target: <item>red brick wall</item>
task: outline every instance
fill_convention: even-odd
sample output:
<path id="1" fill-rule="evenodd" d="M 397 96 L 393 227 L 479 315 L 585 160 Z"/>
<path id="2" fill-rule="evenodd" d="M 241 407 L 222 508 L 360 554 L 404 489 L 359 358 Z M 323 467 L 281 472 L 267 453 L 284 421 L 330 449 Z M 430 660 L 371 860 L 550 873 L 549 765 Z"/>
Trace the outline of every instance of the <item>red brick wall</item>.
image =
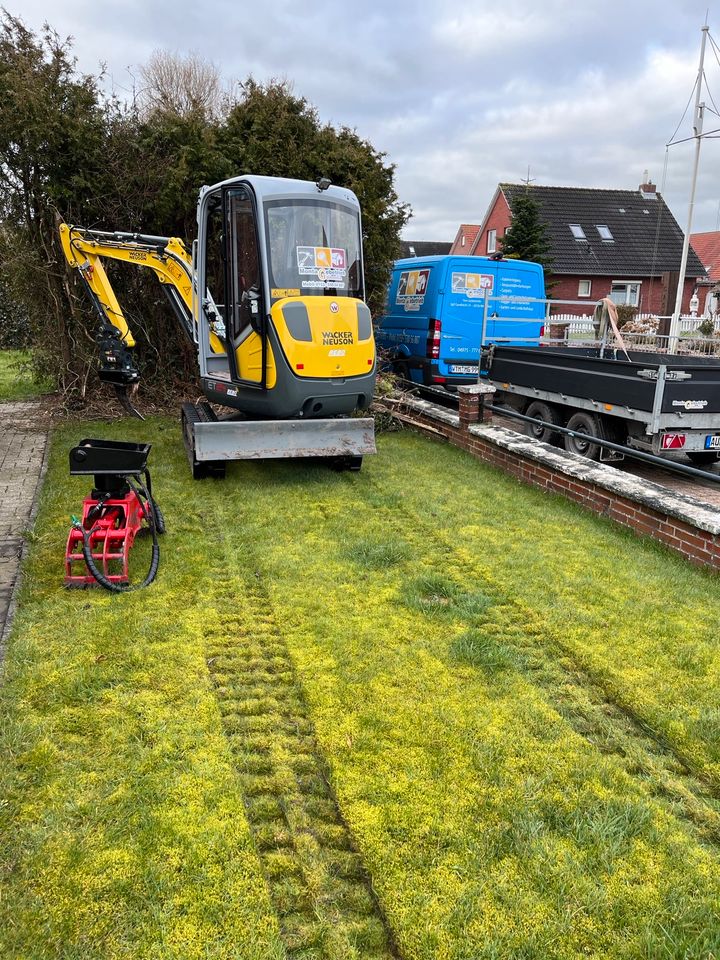
<path id="1" fill-rule="evenodd" d="M 488 231 L 496 229 L 496 250 L 500 250 L 499 241 L 511 223 L 510 211 L 504 196 L 500 191 L 488 216 L 482 231 L 478 236 L 476 243 L 472 251 L 473 255 L 487 256 L 487 245 Z"/>
<path id="2" fill-rule="evenodd" d="M 591 313 L 595 302 L 609 294 L 613 280 L 630 280 L 632 277 L 618 275 L 611 277 L 553 274 L 552 280 L 555 284 L 550 291 L 553 299 L 564 300 L 578 300 L 579 280 L 591 280 L 591 293 L 587 300 L 587 307 L 561 304 L 552 309 L 552 313 L 580 315 Z M 652 280 L 642 277 L 639 311 L 643 313 L 653 313 L 661 316 L 665 313 L 666 293 L 663 278 L 657 277 Z M 682 312 L 689 313 L 689 302 L 695 287 L 695 281 L 689 278 L 685 283 Z M 674 308 L 674 297 L 667 310 L 667 315 L 671 314 Z"/>
<path id="3" fill-rule="evenodd" d="M 427 427 L 436 437 L 439 431 L 454 445 L 463 448 L 482 461 L 492 465 L 515 477 L 522 482 L 549 492 L 560 494 L 595 513 L 609 518 L 641 535 L 650 537 L 661 542 L 694 563 L 720 570 L 720 538 L 684 521 L 659 512 L 589 481 L 584 481 L 557 471 L 548 466 L 498 446 L 487 439 L 475 436 L 467 430 L 467 425 L 475 421 L 478 415 L 478 398 L 461 395 L 460 406 L 461 426 L 452 427 L 427 415 L 412 411 L 412 419 L 420 428 Z"/>

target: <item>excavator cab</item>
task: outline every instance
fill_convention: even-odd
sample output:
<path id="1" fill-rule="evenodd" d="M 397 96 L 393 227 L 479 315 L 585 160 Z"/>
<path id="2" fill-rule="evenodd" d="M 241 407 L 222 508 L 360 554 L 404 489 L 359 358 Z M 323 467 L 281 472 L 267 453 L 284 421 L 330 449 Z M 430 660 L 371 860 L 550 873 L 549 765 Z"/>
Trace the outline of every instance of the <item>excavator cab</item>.
<path id="1" fill-rule="evenodd" d="M 351 469 L 359 469 L 363 454 L 375 452 L 373 421 L 352 415 L 371 405 L 376 373 L 375 346 L 370 313 L 365 303 L 360 208 L 355 194 L 321 179 L 317 183 L 247 175 L 202 188 L 197 207 L 198 234 L 190 257 L 182 240 L 142 234 L 98 231 L 60 224 L 62 246 L 69 265 L 79 270 L 102 322 L 97 339 L 101 356 L 100 378 L 113 384 L 132 413 L 126 391 L 140 379 L 134 355 L 135 342 L 102 264 L 107 258 L 152 269 L 165 291 L 183 332 L 196 344 L 202 390 L 209 402 L 183 405 L 183 432 L 194 476 L 222 475 L 226 460 L 310 456 L 326 458 Z M 217 416 L 217 404 L 231 409 L 230 415 Z"/>
<path id="2" fill-rule="evenodd" d="M 247 175 L 202 190 L 198 206 L 198 237 L 196 255 L 197 289 L 207 291 L 197 304 L 201 382 L 207 398 L 253 415 L 274 418 L 310 418 L 339 416 L 367 408 L 372 398 L 375 376 L 375 347 L 369 310 L 364 302 L 360 208 L 354 193 L 322 182 L 316 184 Z M 224 355 L 213 350 L 210 335 L 219 330 L 218 318 L 224 326 Z"/>

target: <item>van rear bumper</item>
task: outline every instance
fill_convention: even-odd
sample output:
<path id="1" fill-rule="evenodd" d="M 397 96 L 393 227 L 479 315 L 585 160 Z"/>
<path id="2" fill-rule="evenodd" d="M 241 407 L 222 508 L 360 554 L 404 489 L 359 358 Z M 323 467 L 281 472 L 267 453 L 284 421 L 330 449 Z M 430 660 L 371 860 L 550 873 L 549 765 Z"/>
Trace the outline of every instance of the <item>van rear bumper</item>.
<path id="1" fill-rule="evenodd" d="M 412 380 L 427 386 L 438 385 L 444 385 L 451 388 L 466 384 L 472 384 L 477 382 L 477 375 L 461 375 L 444 373 L 437 361 L 429 360 L 424 356 L 413 355 L 415 356 L 398 357 L 395 362 L 406 367 Z"/>

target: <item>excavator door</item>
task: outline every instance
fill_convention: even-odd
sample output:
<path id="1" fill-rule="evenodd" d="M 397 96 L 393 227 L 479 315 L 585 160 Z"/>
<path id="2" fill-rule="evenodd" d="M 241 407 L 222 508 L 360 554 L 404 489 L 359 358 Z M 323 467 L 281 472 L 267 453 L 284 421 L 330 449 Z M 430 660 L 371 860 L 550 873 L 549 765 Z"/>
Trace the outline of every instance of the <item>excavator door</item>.
<path id="1" fill-rule="evenodd" d="M 233 379 L 245 385 L 255 384 L 261 388 L 272 388 L 275 383 L 275 367 L 267 336 L 266 324 L 267 310 L 263 300 L 263 288 L 255 205 L 255 201 L 247 187 L 238 187 L 224 190 L 225 230 L 225 279 L 226 301 L 229 306 L 229 325 L 230 359 L 233 366 Z"/>

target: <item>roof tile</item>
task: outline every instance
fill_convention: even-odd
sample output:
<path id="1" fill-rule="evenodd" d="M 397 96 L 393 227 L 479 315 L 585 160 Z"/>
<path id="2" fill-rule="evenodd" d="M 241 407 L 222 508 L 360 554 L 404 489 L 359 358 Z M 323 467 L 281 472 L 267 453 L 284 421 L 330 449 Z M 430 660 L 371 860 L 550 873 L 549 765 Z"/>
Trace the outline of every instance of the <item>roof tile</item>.
<path id="1" fill-rule="evenodd" d="M 546 224 L 553 273 L 562 273 L 632 277 L 654 276 L 679 269 L 683 243 L 683 233 L 660 194 L 644 194 L 637 190 L 618 190 L 534 185 L 529 188 L 540 207 L 541 215 Z M 690 277 L 705 276 L 705 269 L 692 248 L 689 253 L 686 275 Z M 526 185 L 502 183 L 500 187 L 510 206 L 517 195 L 527 189 Z M 569 224 L 580 224 L 587 240 L 575 240 Z M 602 240 L 597 225 L 609 227 L 613 241 Z"/>

